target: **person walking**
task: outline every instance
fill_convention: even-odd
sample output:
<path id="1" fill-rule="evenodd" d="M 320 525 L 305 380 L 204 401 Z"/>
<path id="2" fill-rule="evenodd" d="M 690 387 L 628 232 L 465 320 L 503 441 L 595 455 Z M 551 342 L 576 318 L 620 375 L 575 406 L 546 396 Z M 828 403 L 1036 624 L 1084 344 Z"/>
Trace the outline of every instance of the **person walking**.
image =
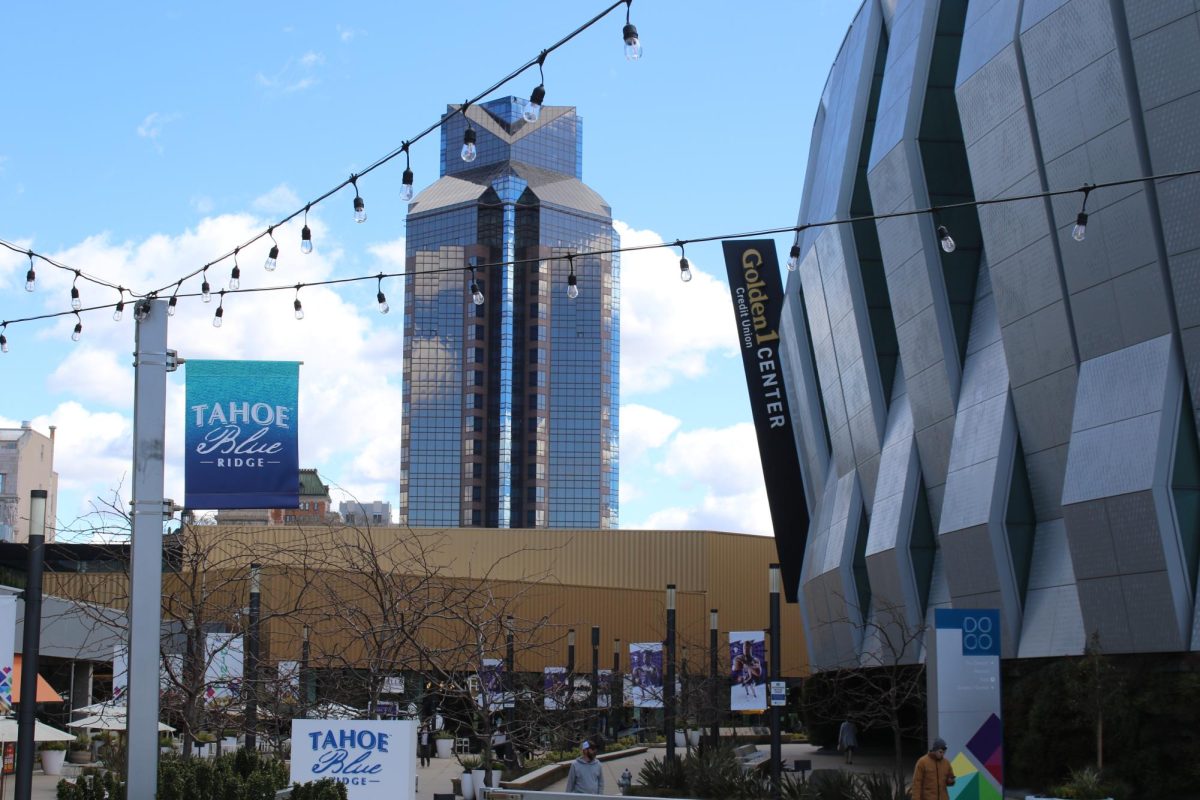
<path id="1" fill-rule="evenodd" d="M 592 743 L 589 739 L 581 744 L 582 754 L 570 765 L 565 789 L 565 793 L 574 793 L 600 795 L 604 794 L 602 766 L 596 757 L 596 750 Z"/>
<path id="2" fill-rule="evenodd" d="M 935 738 L 932 743 L 929 752 L 918 759 L 915 769 L 911 789 L 911 800 L 948 800 L 948 787 L 954 785 L 955 779 L 952 767 L 945 759 L 947 744 L 942 738 Z"/>
<path id="3" fill-rule="evenodd" d="M 418 733 L 418 753 L 420 760 L 420 766 L 425 767 L 430 765 L 430 736 L 429 723 L 425 722 L 420 727 Z"/>
<path id="4" fill-rule="evenodd" d="M 853 755 L 858 746 L 856 725 L 850 720 L 846 720 L 840 725 L 838 736 L 838 749 L 845 754 L 845 763 L 849 764 L 853 764 Z"/>

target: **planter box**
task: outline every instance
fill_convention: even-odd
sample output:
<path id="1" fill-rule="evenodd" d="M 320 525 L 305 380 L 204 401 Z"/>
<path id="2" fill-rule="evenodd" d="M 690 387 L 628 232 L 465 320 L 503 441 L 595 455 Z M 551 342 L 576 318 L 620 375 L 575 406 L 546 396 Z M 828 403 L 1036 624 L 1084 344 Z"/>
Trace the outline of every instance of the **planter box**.
<path id="1" fill-rule="evenodd" d="M 464 800 L 474 800 L 475 796 L 472 775 L 470 772 L 463 772 L 460 778 L 460 786 Z"/>
<path id="2" fill-rule="evenodd" d="M 46 775 L 57 776 L 62 774 L 63 768 L 63 763 L 66 755 L 66 751 L 60 750 L 43 750 L 41 753 L 41 761 L 43 769 Z"/>
<path id="3" fill-rule="evenodd" d="M 68 763 L 77 764 L 88 764 L 92 763 L 92 752 L 85 750 L 83 751 L 68 751 L 66 759 Z"/>
<path id="4" fill-rule="evenodd" d="M 435 739 L 436 758 L 451 758 L 453 754 L 454 739 L 439 738 L 441 739 Z"/>

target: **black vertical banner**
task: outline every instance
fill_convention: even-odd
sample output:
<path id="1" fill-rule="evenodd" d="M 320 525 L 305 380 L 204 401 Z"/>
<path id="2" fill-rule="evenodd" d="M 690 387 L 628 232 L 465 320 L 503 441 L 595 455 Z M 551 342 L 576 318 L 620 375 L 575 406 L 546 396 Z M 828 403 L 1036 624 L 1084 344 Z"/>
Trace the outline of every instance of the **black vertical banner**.
<path id="1" fill-rule="evenodd" d="M 779 330 L 784 294 L 773 240 L 737 240 L 722 242 L 733 304 L 737 320 L 739 341 L 748 388 L 786 600 L 792 604 L 796 601 L 809 524 L 809 519 L 781 364 L 781 338 Z"/>

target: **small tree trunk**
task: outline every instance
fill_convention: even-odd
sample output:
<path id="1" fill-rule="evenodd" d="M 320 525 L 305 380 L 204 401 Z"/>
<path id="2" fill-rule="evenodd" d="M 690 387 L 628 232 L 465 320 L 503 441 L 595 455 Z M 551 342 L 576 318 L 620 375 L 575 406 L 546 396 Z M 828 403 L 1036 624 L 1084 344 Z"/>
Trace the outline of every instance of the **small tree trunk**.
<path id="1" fill-rule="evenodd" d="M 1103 710 L 1098 710 L 1096 730 L 1096 747 L 1097 769 L 1102 771 L 1104 767 L 1103 760 Z"/>

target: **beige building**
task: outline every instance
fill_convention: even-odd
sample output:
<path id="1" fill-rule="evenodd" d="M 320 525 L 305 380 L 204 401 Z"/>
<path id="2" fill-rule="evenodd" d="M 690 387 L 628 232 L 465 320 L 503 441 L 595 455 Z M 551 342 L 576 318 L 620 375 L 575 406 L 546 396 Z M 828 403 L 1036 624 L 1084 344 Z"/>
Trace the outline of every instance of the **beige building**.
<path id="1" fill-rule="evenodd" d="M 54 469 L 55 426 L 50 426 L 49 437 L 31 428 L 31 422 L 22 422 L 21 428 L 0 428 L 0 541 L 23 542 L 28 541 L 29 529 L 28 525 L 30 494 L 31 490 L 40 489 L 48 491 L 46 525 L 46 540 L 53 541 L 57 517 L 57 496 L 58 476 Z"/>

